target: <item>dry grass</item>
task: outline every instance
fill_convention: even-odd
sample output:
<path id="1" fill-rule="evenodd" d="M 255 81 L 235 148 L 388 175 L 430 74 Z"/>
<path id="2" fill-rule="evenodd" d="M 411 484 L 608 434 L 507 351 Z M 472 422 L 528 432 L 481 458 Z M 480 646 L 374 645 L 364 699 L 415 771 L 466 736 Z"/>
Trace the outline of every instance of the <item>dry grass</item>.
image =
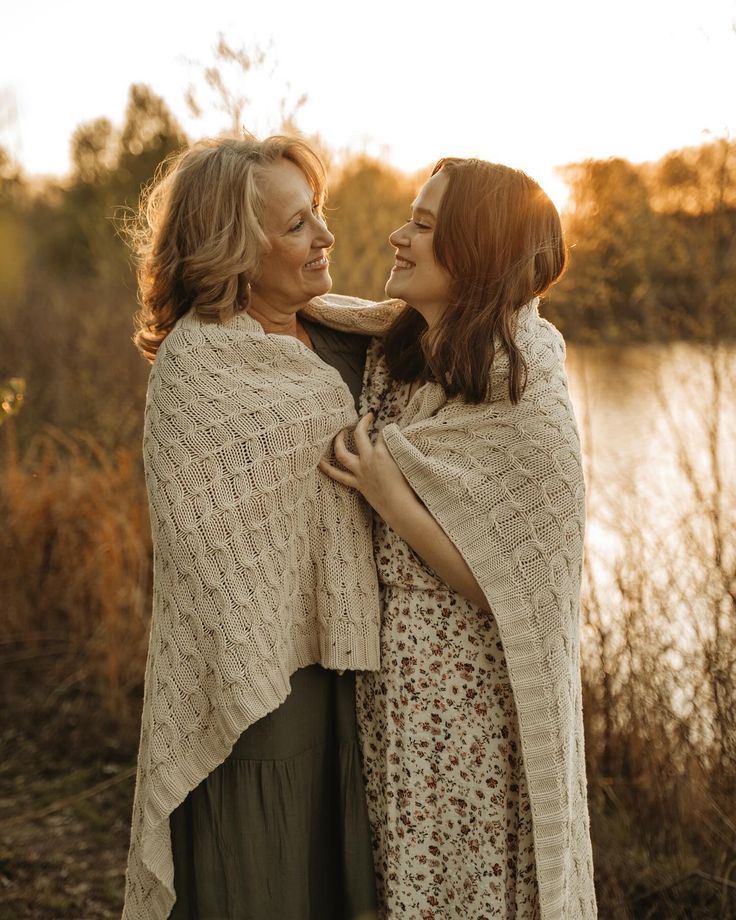
<path id="1" fill-rule="evenodd" d="M 4 626 L 0 649 L 0 668 L 35 664 L 54 699 L 75 688 L 88 694 L 124 728 L 138 717 L 137 696 L 141 683 L 150 612 L 151 563 L 149 521 L 139 459 L 123 449 L 108 455 L 87 434 L 68 435 L 51 428 L 35 438 L 20 456 L 11 420 L 4 425 L 5 453 L 0 490 L 0 516 L 2 520 L 3 565 L 0 571 L 0 591 L 4 599 Z"/>
<path id="2" fill-rule="evenodd" d="M 583 667 L 592 828 L 601 916 L 615 918 L 736 918 L 736 485 L 732 471 L 736 378 L 731 349 L 710 346 L 689 362 L 668 362 L 666 376 L 654 365 L 651 382 L 659 421 L 670 445 L 669 454 L 649 457 L 649 477 L 633 474 L 630 482 L 608 482 L 596 472 L 590 450 L 587 455 L 589 488 L 604 496 L 602 525 L 612 539 L 597 548 L 588 546 L 583 596 L 584 628 Z"/>
<path id="3" fill-rule="evenodd" d="M 601 918 L 723 918 L 736 916 L 736 774 L 734 720 L 736 697 L 736 604 L 734 597 L 733 487 L 728 477 L 712 467 L 720 494 L 694 495 L 694 510 L 683 509 L 680 532 L 668 534 L 672 542 L 655 544 L 641 522 L 635 493 L 615 510 L 621 550 L 610 559 L 590 561 L 585 581 L 583 670 L 591 814 Z M 8 710 L 34 728 L 44 719 L 44 742 L 33 749 L 54 764 L 7 763 L 4 817 L 17 818 L 28 806 L 28 792 L 42 769 L 49 794 L 39 832 L 73 803 L 97 801 L 105 816 L 74 817 L 76 833 L 109 854 L 108 866 L 122 860 L 130 793 L 97 799 L 96 787 L 113 768 L 125 779 L 133 761 L 150 611 L 150 534 L 139 455 L 123 449 L 111 453 L 86 435 L 47 429 L 20 452 L 11 420 L 0 429 L 5 441 L 0 488 L 3 552 L 0 591 L 4 600 L 0 666 Z M 0 848 L 0 881 L 6 862 L 20 880 L 36 849 L 6 854 Z M 110 889 L 96 916 L 112 916 L 122 877 L 112 866 Z M 70 790 L 63 777 L 78 774 L 78 763 L 94 764 L 86 782 Z M 59 861 L 72 888 L 83 883 L 74 875 L 73 860 Z M 75 917 L 74 907 L 38 916 Z M 113 841 L 104 829 L 112 824 L 119 829 Z M 714 459 L 718 459 L 719 439 L 713 436 Z M 6 738 L 30 737 L 22 729 Z"/>

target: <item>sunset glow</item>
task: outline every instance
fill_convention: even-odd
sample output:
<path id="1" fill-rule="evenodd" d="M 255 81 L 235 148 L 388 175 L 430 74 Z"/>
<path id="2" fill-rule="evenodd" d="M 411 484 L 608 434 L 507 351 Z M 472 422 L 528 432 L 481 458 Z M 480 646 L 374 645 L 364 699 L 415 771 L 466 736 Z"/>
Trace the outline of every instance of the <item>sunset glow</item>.
<path id="1" fill-rule="evenodd" d="M 431 917 L 736 918 L 736 0 L 168 0 L 8 0 L 0 17 L 0 503 L 3 723 L 0 727 L 0 918 L 60 920 L 188 916 L 274 918 L 374 916 L 373 889 L 385 920 Z M 318 303 L 331 284 L 332 293 L 394 304 L 363 312 Z M 476 157 L 496 163 L 448 167 L 426 181 L 439 157 Z M 503 166 L 521 168 L 538 181 L 563 213 L 561 221 L 534 187 Z M 275 132 L 301 134 L 302 142 L 257 142 Z M 325 160 L 327 202 L 311 152 Z"/>
<path id="2" fill-rule="evenodd" d="M 7 12 L 0 42 L 0 140 L 30 173 L 62 175 L 69 169 L 69 139 L 77 124 L 103 115 L 120 124 L 129 84 L 141 81 L 163 96 L 191 138 L 220 131 L 227 119 L 212 109 L 199 121 L 189 116 L 184 99 L 188 84 L 198 81 L 221 31 L 232 46 L 264 49 L 267 62 L 242 84 L 249 103 L 243 116 L 246 126 L 262 134 L 278 126 L 282 99 L 288 108 L 306 93 L 296 121 L 307 134 L 318 133 L 334 154 L 365 150 L 412 174 L 444 155 L 476 155 L 525 169 L 538 179 L 561 206 L 567 192 L 554 167 L 583 159 L 621 156 L 636 161 L 655 159 L 671 149 L 704 142 L 706 131 L 718 135 L 734 131 L 733 88 L 736 84 L 736 4 L 731 0 L 708 0 L 702 3 L 623 0 L 613 5 L 570 0 L 555 5 L 527 0 L 513 4 L 459 0 L 450 6 L 436 2 L 308 3 L 246 4 L 212 0 L 196 15 L 183 15 L 177 4 L 130 2 L 115 18 L 99 5 L 81 0 L 61 5 L 32 0 Z"/>

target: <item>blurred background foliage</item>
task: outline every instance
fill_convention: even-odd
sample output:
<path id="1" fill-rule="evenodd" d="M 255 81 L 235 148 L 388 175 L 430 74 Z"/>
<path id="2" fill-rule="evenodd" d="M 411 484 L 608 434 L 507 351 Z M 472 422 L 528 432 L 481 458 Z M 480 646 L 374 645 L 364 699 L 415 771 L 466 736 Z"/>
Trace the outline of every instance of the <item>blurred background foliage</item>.
<path id="1" fill-rule="evenodd" d="M 130 88 L 124 125 L 117 127 L 104 117 L 78 126 L 72 140 L 72 173 L 66 181 L 45 182 L 25 176 L 6 151 L 0 150 L 0 356 L 3 377 L 22 377 L 28 381 L 26 408 L 19 423 L 24 436 L 44 424 L 89 431 L 108 446 L 133 445 L 139 430 L 139 408 L 147 370 L 129 345 L 136 290 L 127 251 L 115 228 L 126 209 L 135 209 L 141 189 L 151 178 L 160 162 L 188 141 L 164 101 L 142 84 Z M 731 142 L 716 140 L 697 148 L 671 153 L 657 163 L 636 165 L 620 159 L 572 164 L 562 170 L 572 192 L 565 220 L 572 261 L 566 278 L 551 292 L 545 312 L 571 343 L 628 343 L 732 338 L 736 332 L 733 304 L 736 287 L 736 153 Z M 356 154 L 336 167 L 326 151 L 331 179 L 326 214 L 337 239 L 332 259 L 333 291 L 380 299 L 392 259 L 387 235 L 400 223 L 425 172 L 409 177 L 368 156 Z"/>
<path id="2" fill-rule="evenodd" d="M 150 606 L 150 540 L 140 455 L 142 416 L 148 368 L 130 342 L 136 299 L 134 275 L 116 225 L 165 158 L 188 142 L 165 102 L 144 85 L 133 85 L 122 126 L 101 118 L 79 126 L 72 139 L 72 172 L 64 181 L 27 177 L 7 151 L 0 150 L 0 416 L 2 445 L 0 492 L 0 590 L 3 598 L 0 681 L 6 703 L 0 739 L 13 753 L 0 768 L 8 826 L 0 845 L 0 917 L 108 917 L 119 913 Z M 551 292 L 542 312 L 560 328 L 573 350 L 693 343 L 705 354 L 712 387 L 707 483 L 695 472 L 684 444 L 678 461 L 693 489 L 695 513 L 683 506 L 682 543 L 696 550 L 698 573 L 656 552 L 638 515 L 617 521 L 626 549 L 604 590 L 589 571 L 584 600 L 587 641 L 584 668 L 591 811 L 602 918 L 736 916 L 736 724 L 736 570 L 732 508 L 734 469 L 723 464 L 721 405 L 733 412 L 733 346 L 736 328 L 736 150 L 729 140 L 715 139 L 644 165 L 617 159 L 570 164 L 563 169 L 572 194 L 564 217 L 572 256 L 568 275 Z M 387 235 L 401 222 L 426 171 L 407 177 L 380 161 L 358 153 L 340 161 L 316 138 L 311 138 L 329 167 L 328 219 L 337 239 L 331 267 L 334 291 L 379 299 L 393 258 Z M 213 67 L 204 80 L 233 127 L 241 123 L 248 102 Z M 685 655 L 672 638 L 673 610 L 693 607 L 706 602 Z M 219 59 L 246 73 L 264 59 L 231 49 L 223 41 Z M 281 108 L 284 130 L 294 131 L 301 98 Z M 204 103 L 192 88 L 188 95 L 193 112 Z M 662 404 L 676 421 L 681 405 Z"/>

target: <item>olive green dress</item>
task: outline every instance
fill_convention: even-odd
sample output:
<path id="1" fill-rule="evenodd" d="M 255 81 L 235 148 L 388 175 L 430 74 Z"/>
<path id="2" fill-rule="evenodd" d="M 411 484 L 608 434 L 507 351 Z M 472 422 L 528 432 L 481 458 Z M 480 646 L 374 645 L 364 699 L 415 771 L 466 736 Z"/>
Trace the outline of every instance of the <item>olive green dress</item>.
<path id="1" fill-rule="evenodd" d="M 370 833 L 357 736 L 353 671 L 340 674 L 315 665 L 298 670 L 291 678 L 292 693 L 280 707 L 244 731 L 227 759 L 193 790 L 170 818 L 177 898 L 169 920 L 364 920 L 375 918 L 376 897 Z M 317 354 L 340 372 L 358 403 L 368 339 L 304 322 Z"/>

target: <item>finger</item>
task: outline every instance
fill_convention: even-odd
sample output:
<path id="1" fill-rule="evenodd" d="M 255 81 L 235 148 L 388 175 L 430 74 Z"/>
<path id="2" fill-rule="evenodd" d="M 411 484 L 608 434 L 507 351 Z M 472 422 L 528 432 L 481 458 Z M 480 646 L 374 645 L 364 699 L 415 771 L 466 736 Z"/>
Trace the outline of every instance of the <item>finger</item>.
<path id="1" fill-rule="evenodd" d="M 374 443 L 374 447 L 380 450 L 385 453 L 389 453 L 382 430 L 377 435 Z"/>
<path id="2" fill-rule="evenodd" d="M 357 472 L 360 464 L 359 457 L 350 451 L 345 444 L 345 431 L 343 428 L 334 439 L 333 446 L 335 457 L 341 465 L 353 473 Z"/>
<path id="3" fill-rule="evenodd" d="M 359 456 L 370 450 L 372 446 L 368 432 L 373 423 L 374 417 L 371 411 L 361 418 L 354 430 L 353 435 L 354 440 Z"/>
<path id="4" fill-rule="evenodd" d="M 357 489 L 357 481 L 352 473 L 340 469 L 334 466 L 325 460 L 320 460 L 318 466 L 324 473 L 332 479 L 346 486 Z"/>

